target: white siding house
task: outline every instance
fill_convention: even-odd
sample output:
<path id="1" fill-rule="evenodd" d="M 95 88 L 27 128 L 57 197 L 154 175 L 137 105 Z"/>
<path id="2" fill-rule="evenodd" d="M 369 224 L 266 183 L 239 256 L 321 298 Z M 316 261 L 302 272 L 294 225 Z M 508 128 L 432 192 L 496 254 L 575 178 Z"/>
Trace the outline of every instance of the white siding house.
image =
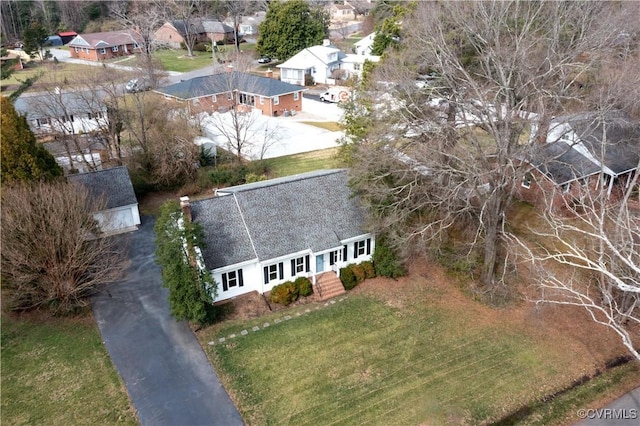
<path id="1" fill-rule="evenodd" d="M 375 32 L 366 36 L 354 44 L 354 48 L 356 55 L 365 56 L 370 56 L 372 51 L 373 44 L 376 34 Z"/>
<path id="2" fill-rule="evenodd" d="M 276 285 L 300 276 L 309 277 L 316 285 L 316 277 L 322 273 L 339 273 L 339 269 L 349 264 L 370 260 L 375 246 L 374 236 L 363 230 L 364 213 L 347 186 L 347 174 L 345 170 L 326 170 L 217 190 L 217 197 L 190 203 L 191 220 L 203 226 L 206 246 L 203 250 L 204 261 L 218 284 L 217 302 L 255 291 L 262 294 L 271 290 Z"/>
<path id="3" fill-rule="evenodd" d="M 292 84 L 301 85 L 305 85 L 305 75 L 309 75 L 316 84 L 331 84 L 332 77 L 332 73 L 336 70 L 340 69 L 340 61 L 346 55 L 337 48 L 330 45 L 329 40 L 325 40 L 323 45 L 314 46 L 304 49 L 283 63 L 276 66 L 281 69 L 280 80 Z"/>
<path id="4" fill-rule="evenodd" d="M 106 203 L 106 209 L 93 213 L 94 217 L 98 222 L 102 231 L 106 236 L 136 230 L 141 223 L 137 199 L 126 167 L 122 166 L 109 169 L 73 175 L 69 175 L 67 179 L 73 184 L 83 186 L 88 189 L 90 196 L 95 197 L 105 197 Z"/>

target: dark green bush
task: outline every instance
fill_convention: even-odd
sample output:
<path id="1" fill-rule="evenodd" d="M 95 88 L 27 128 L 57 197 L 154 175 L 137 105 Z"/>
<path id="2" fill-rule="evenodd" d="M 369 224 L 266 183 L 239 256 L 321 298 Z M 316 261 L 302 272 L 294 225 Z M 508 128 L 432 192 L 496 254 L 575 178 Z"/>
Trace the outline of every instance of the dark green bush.
<path id="1" fill-rule="evenodd" d="M 294 282 L 298 290 L 299 296 L 304 297 L 310 296 L 313 292 L 312 284 L 310 280 L 306 277 L 298 277 Z"/>
<path id="2" fill-rule="evenodd" d="M 270 294 L 270 301 L 276 303 L 286 306 L 298 299 L 298 287 L 292 282 L 288 281 L 273 287 Z"/>
<path id="3" fill-rule="evenodd" d="M 357 279 L 353 271 L 350 266 L 340 269 L 340 278 L 342 282 L 345 289 L 349 290 L 353 288 L 358 284 Z"/>
<path id="4" fill-rule="evenodd" d="M 381 240 L 376 242 L 373 258 L 373 262 L 375 267 L 375 271 L 378 276 L 383 276 L 393 278 L 404 276 L 406 272 L 393 250 Z"/>
<path id="5" fill-rule="evenodd" d="M 373 263 L 370 261 L 367 261 L 360 263 L 360 265 L 363 269 L 365 273 L 365 279 L 369 279 L 377 277 L 376 276 L 376 272 Z"/>
<path id="6" fill-rule="evenodd" d="M 359 284 L 365 280 L 366 276 L 364 268 L 359 264 L 354 264 L 349 266 L 351 269 L 356 279 L 356 283 Z"/>

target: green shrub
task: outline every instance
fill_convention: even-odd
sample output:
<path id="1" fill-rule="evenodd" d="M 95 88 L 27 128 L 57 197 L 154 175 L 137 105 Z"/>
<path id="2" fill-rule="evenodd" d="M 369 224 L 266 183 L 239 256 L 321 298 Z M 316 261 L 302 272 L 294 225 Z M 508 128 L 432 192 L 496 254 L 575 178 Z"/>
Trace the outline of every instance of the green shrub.
<path id="1" fill-rule="evenodd" d="M 366 277 L 365 271 L 363 267 L 359 264 L 354 264 L 349 266 L 351 269 L 356 279 L 356 283 L 358 284 L 362 282 L 363 282 Z"/>
<path id="2" fill-rule="evenodd" d="M 349 290 L 353 288 L 358 284 L 357 279 L 353 271 L 350 266 L 340 269 L 340 278 L 342 282 L 345 289 Z"/>
<path id="3" fill-rule="evenodd" d="M 392 278 L 396 278 L 405 275 L 406 273 L 405 269 L 397 258 L 393 250 L 381 240 L 376 242 L 373 258 L 373 262 L 375 267 L 375 271 L 378 276 L 383 276 Z"/>
<path id="4" fill-rule="evenodd" d="M 304 297 L 305 297 L 309 296 L 313 294 L 313 290 L 311 281 L 306 277 L 298 277 L 294 282 L 298 290 L 299 296 Z"/>
<path id="5" fill-rule="evenodd" d="M 273 287 L 270 294 L 270 301 L 276 303 L 286 306 L 298 299 L 298 287 L 292 282 L 288 281 Z"/>
<path id="6" fill-rule="evenodd" d="M 376 276 L 376 272 L 373 263 L 371 261 L 367 261 L 360 263 L 360 265 L 364 270 L 365 274 L 365 279 L 369 279 L 377 277 Z"/>

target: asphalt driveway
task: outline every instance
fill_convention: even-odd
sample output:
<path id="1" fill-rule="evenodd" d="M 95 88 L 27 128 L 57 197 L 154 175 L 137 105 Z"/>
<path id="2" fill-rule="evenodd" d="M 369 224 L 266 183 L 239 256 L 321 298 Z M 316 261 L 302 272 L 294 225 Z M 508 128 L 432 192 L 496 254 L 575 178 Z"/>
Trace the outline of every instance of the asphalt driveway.
<path id="1" fill-rule="evenodd" d="M 128 235 L 130 239 L 129 256 L 131 263 L 123 280 L 109 285 L 105 291 L 93 298 L 93 312 L 111 358 L 124 382 L 142 425 L 243 425 L 242 419 L 219 380 L 193 333 L 185 322 L 178 322 L 171 316 L 167 298 L 168 292 L 162 285 L 160 267 L 154 262 L 155 238 L 153 231 L 154 220 L 150 217 L 143 217 L 140 229 Z"/>

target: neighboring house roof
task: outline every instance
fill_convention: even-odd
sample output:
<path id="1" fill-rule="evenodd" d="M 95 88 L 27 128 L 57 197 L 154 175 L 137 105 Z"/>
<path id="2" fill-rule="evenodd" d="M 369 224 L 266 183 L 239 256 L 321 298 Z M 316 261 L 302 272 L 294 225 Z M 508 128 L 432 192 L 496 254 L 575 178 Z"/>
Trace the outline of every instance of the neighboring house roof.
<path id="1" fill-rule="evenodd" d="M 212 33 L 217 33 L 222 34 L 233 33 L 233 28 L 217 20 L 205 19 L 191 19 L 188 23 L 191 28 L 192 28 L 191 33 L 197 34 Z M 186 24 L 184 20 L 174 20 L 169 24 L 174 27 L 182 36 L 186 36 Z"/>
<path id="2" fill-rule="evenodd" d="M 600 172 L 600 168 L 586 157 L 573 149 L 571 145 L 563 141 L 559 141 L 551 143 L 536 145 L 529 162 L 533 166 L 558 185 L 562 185 L 568 182 L 592 175 Z"/>
<path id="3" fill-rule="evenodd" d="M 547 135 L 547 143 L 537 146 L 527 161 L 559 185 L 601 172 L 616 176 L 636 169 L 640 158 L 640 126 L 631 122 L 627 115 L 619 111 L 612 111 L 605 114 L 590 112 L 557 117 L 551 121 Z"/>
<path id="4" fill-rule="evenodd" d="M 62 37 L 77 36 L 78 34 L 74 31 L 69 31 L 65 32 L 60 32 L 59 31 L 58 36 Z"/>
<path id="5" fill-rule="evenodd" d="M 96 198 L 105 197 L 107 202 L 107 209 L 110 209 L 134 204 L 138 204 L 127 168 L 124 166 L 114 168 L 67 176 L 67 178 L 71 183 L 84 186 L 88 189 L 90 196 Z"/>
<path id="6" fill-rule="evenodd" d="M 184 100 L 217 94 L 226 93 L 237 90 L 242 92 L 261 96 L 270 97 L 279 96 L 290 93 L 298 92 L 306 89 L 302 86 L 286 83 L 276 79 L 249 74 L 236 71 L 230 71 L 191 79 L 158 89 L 156 92 Z"/>
<path id="7" fill-rule="evenodd" d="M 379 62 L 381 58 L 380 56 L 368 55 L 369 56 L 354 54 L 348 54 L 340 61 L 343 63 L 352 63 L 363 64 L 367 61 L 374 62 Z"/>
<path id="8" fill-rule="evenodd" d="M 71 47 L 79 47 L 95 49 L 137 43 L 142 43 L 143 41 L 141 36 L 135 31 L 127 29 L 116 31 L 85 34 L 80 34 L 67 45 Z"/>
<path id="9" fill-rule="evenodd" d="M 307 69 L 314 66 L 314 62 L 317 61 L 325 65 L 335 64 L 341 61 L 346 55 L 337 48 L 333 46 L 318 45 L 306 48 L 299 52 L 288 60 L 281 64 L 277 65 L 278 68 L 301 69 Z M 337 53 L 336 60 L 332 61 L 327 60 L 332 53 Z"/>
<path id="10" fill-rule="evenodd" d="M 314 253 L 342 246 L 341 241 L 367 233 L 363 229 L 365 215 L 347 184 L 347 174 L 345 170 L 325 170 L 222 189 L 218 193 L 229 194 L 191 203 L 192 219 L 203 226 L 206 245 L 202 253 L 208 268 L 215 269 L 255 259 L 265 261 L 311 249 Z"/>
<path id="11" fill-rule="evenodd" d="M 585 154 L 592 157 L 592 161 L 601 163 L 616 175 L 627 172 L 636 168 L 640 159 L 640 126 L 632 124 L 628 115 L 620 111 L 611 111 L 603 116 L 597 113 L 585 113 L 559 117 L 551 122 L 567 123 L 575 134 L 581 143 L 576 149 L 587 148 Z"/>
<path id="12" fill-rule="evenodd" d="M 64 113 L 72 115 L 94 112 L 103 112 L 107 109 L 102 101 L 107 95 L 102 91 L 78 91 L 76 92 L 63 92 L 57 93 L 41 92 L 33 94 L 23 94 L 15 100 L 14 106 L 18 113 L 22 115 L 26 115 L 28 120 L 33 120 L 42 118 L 57 117 Z"/>

